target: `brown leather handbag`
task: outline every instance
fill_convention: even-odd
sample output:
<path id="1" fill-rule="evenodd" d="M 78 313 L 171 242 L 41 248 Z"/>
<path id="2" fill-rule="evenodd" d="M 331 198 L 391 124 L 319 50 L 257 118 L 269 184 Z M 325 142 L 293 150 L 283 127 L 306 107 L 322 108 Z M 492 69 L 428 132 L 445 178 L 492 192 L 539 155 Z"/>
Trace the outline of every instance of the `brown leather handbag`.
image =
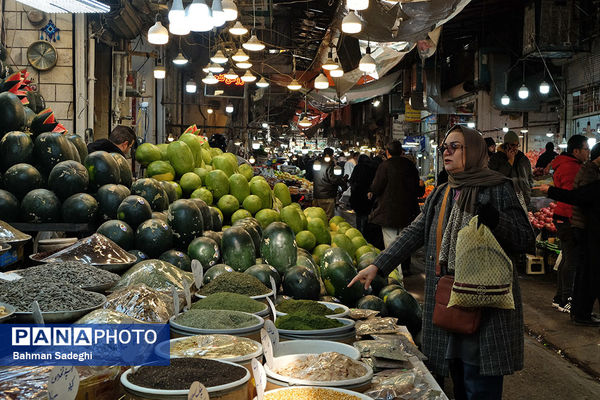
<path id="1" fill-rule="evenodd" d="M 435 296 L 435 303 L 433 315 L 433 323 L 437 326 L 450 332 L 464 334 L 473 334 L 478 330 L 481 318 L 481 308 L 468 308 L 457 306 L 448 307 L 455 276 L 447 274 L 442 275 L 442 268 L 439 262 L 439 255 L 441 247 L 443 222 L 445 214 L 448 196 L 450 189 L 449 185 L 445 192 L 442 205 L 438 219 L 436 234 L 436 276 L 441 276 L 437 284 Z"/>

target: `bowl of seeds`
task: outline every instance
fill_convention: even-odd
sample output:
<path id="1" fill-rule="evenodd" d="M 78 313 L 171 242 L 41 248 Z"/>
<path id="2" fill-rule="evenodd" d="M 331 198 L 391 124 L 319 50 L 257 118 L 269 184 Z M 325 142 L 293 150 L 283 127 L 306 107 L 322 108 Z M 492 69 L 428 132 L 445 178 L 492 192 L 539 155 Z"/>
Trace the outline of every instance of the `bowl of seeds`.
<path id="1" fill-rule="evenodd" d="M 7 303 L 0 302 L 0 323 L 3 323 L 13 315 L 15 311 L 15 307 Z"/>

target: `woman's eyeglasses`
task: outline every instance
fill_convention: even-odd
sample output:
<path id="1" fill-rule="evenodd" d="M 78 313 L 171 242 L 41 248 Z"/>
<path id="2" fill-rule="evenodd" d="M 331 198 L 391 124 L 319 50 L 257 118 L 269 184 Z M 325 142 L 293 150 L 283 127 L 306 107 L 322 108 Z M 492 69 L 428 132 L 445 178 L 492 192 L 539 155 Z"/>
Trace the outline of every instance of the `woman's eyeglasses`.
<path id="1" fill-rule="evenodd" d="M 438 152 L 443 155 L 443 153 L 447 150 L 450 155 L 452 155 L 455 151 L 459 149 L 463 149 L 465 146 L 459 142 L 452 142 L 448 143 L 445 143 L 438 147 Z"/>

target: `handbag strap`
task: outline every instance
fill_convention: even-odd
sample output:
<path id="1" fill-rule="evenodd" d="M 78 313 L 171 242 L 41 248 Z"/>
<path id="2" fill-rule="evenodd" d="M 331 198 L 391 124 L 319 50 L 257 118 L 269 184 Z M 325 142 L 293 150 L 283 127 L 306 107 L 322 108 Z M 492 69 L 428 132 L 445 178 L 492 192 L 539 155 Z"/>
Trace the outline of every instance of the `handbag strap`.
<path id="1" fill-rule="evenodd" d="M 448 185 L 445 192 L 443 199 L 442 204 L 438 218 L 436 232 L 436 267 L 435 271 L 437 276 L 441 276 L 441 267 L 439 261 L 439 254 L 441 249 L 442 235 L 443 221 L 445 216 L 447 201 L 450 190 L 450 186 Z"/>

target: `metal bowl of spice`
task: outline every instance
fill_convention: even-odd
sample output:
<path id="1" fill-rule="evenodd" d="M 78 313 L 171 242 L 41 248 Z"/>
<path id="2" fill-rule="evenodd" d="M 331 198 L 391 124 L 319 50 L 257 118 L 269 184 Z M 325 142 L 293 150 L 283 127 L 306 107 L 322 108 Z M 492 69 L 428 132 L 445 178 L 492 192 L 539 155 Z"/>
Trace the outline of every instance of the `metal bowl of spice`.
<path id="1" fill-rule="evenodd" d="M 305 313 L 292 313 L 285 316 L 277 318 L 275 324 L 280 334 L 287 335 L 293 335 L 299 338 L 305 338 L 308 336 L 317 336 L 343 334 L 354 330 L 355 321 L 344 318 L 330 318 L 319 316 L 308 315 Z M 332 320 L 338 323 L 334 326 L 326 320 Z"/>
<path id="2" fill-rule="evenodd" d="M 5 322 L 5 320 L 9 319 L 15 312 L 15 307 L 7 303 L 0 302 L 0 323 Z"/>
<path id="3" fill-rule="evenodd" d="M 169 366 L 143 366 L 130 369 L 124 372 L 121 376 L 120 381 L 126 392 L 134 395 L 141 399 L 184 400 L 188 398 L 189 388 L 194 381 L 198 381 L 206 387 L 211 399 L 225 398 L 230 399 L 246 399 L 248 394 L 248 383 L 250 379 L 250 374 L 248 370 L 232 362 L 197 358 L 172 358 Z"/>
<path id="4" fill-rule="evenodd" d="M 352 391 L 339 388 L 317 387 L 310 387 L 297 387 L 283 388 L 267 391 L 264 395 L 264 400 L 314 400 L 325 399 L 348 400 L 372 400 L 372 398 L 363 394 Z"/>
<path id="5" fill-rule="evenodd" d="M 264 324 L 264 319 L 254 314 L 236 311 L 222 310 L 197 310 L 193 309 L 171 317 L 169 321 L 172 330 L 189 336 L 195 334 L 228 334 L 236 336 L 245 336 L 260 330 Z"/>
<path id="6" fill-rule="evenodd" d="M 305 311 L 315 315 L 323 315 L 332 318 L 342 318 L 348 315 L 349 311 L 348 307 L 342 304 L 322 301 L 285 299 L 276 305 L 276 312 L 277 316 L 287 315 L 287 313 L 301 311 Z"/>

